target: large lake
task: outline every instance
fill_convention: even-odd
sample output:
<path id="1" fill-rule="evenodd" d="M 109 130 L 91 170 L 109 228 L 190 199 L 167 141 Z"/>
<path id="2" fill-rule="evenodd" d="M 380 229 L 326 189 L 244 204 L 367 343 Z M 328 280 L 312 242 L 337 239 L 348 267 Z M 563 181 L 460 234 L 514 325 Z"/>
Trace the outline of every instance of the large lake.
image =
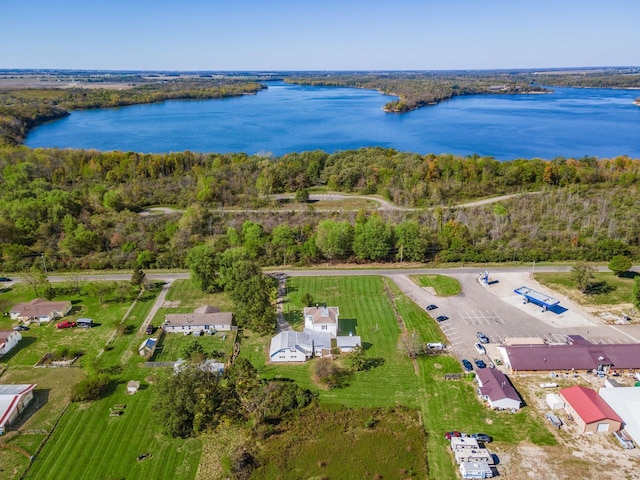
<path id="1" fill-rule="evenodd" d="M 373 91 L 331 87 L 308 87 L 268 82 L 269 88 L 257 94 L 232 98 L 197 101 L 174 101 L 109 109 L 75 111 L 68 117 L 41 125 L 30 132 L 25 142 L 28 147 L 50 147 L 132 151 L 157 153 L 188 150 L 196 152 L 241 152 L 279 156 L 289 152 L 320 149 L 329 152 L 369 146 L 379 146 L 423 154 L 432 153 L 478 154 L 499 159 L 597 156 L 603 158 L 625 155 L 640 159 L 640 107 L 634 105 L 633 100 L 640 96 L 640 90 L 554 88 L 553 94 L 515 95 L 479 95 L 459 97 L 405 114 L 384 113 L 380 107 L 393 98 Z"/>

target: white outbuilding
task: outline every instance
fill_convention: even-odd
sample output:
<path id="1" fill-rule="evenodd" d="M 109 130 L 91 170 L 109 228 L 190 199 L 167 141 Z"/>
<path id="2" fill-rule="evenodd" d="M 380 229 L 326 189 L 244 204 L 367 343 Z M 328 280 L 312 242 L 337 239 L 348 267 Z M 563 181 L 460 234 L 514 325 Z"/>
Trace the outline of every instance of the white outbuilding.
<path id="1" fill-rule="evenodd" d="M 553 410 L 557 410 L 562 409 L 565 407 L 565 403 L 559 395 L 554 393 L 551 393 L 546 395 L 546 399 L 545 399 L 548 406 Z"/>
<path id="2" fill-rule="evenodd" d="M 616 388 L 601 388 L 598 393 L 604 400 L 623 421 L 623 428 L 632 438 L 636 444 L 640 445 L 640 387 L 620 387 Z"/>

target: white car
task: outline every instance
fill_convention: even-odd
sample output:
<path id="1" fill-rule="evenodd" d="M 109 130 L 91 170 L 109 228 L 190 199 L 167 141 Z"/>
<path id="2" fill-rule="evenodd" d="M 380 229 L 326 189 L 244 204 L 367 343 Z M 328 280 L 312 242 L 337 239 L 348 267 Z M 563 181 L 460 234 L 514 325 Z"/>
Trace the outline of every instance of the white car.
<path id="1" fill-rule="evenodd" d="M 476 351 L 480 354 L 486 354 L 486 350 L 484 346 L 480 343 L 475 343 L 475 346 L 474 344 Z"/>

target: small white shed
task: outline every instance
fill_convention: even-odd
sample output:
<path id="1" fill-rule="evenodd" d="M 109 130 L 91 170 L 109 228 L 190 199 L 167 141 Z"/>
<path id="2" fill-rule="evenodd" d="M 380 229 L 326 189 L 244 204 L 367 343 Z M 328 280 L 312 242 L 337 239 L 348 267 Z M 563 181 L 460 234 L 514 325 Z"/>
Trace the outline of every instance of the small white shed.
<path id="1" fill-rule="evenodd" d="M 564 408 L 565 404 L 561 397 L 558 394 L 552 393 L 546 395 L 546 402 L 549 407 L 553 410 L 557 410 L 562 409 Z"/>
<path id="2" fill-rule="evenodd" d="M 127 385 L 127 393 L 131 395 L 135 394 L 138 390 L 140 386 L 140 382 L 138 381 L 129 381 Z"/>

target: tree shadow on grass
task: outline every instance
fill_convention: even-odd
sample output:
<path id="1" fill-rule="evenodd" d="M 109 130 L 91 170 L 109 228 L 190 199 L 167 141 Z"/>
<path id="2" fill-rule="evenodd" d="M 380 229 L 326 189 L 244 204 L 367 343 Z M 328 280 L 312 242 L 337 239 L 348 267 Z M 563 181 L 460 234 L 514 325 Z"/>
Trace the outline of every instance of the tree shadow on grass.
<path id="1" fill-rule="evenodd" d="M 621 278 L 633 279 L 638 276 L 640 276 L 640 273 L 633 271 L 626 271 L 617 276 Z"/>
<path id="2" fill-rule="evenodd" d="M 589 285 L 585 291 L 585 295 L 594 295 L 610 293 L 618 288 L 612 285 L 611 285 L 605 281 L 600 281 L 598 282 L 594 282 Z"/>

